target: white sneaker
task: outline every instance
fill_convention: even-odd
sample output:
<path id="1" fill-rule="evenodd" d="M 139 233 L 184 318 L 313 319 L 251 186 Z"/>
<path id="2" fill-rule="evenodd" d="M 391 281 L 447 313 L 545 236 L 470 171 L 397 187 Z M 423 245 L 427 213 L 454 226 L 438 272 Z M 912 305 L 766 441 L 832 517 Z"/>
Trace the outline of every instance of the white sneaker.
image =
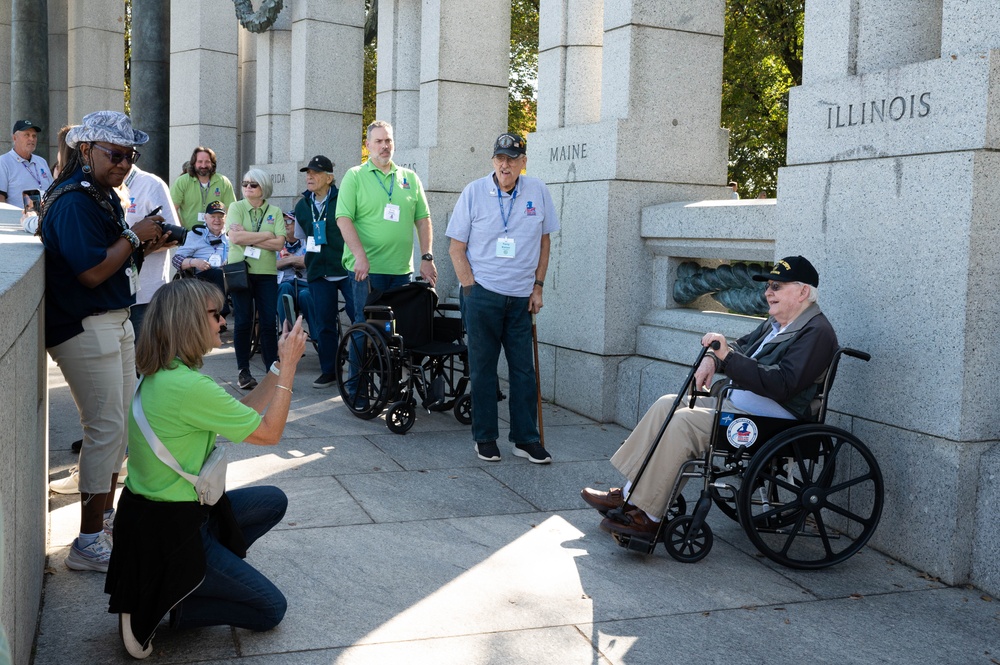
<path id="1" fill-rule="evenodd" d="M 130 655 L 137 659 L 143 659 L 149 656 L 152 652 L 152 636 L 149 640 L 147 645 L 144 649 L 131 630 L 130 613 L 121 613 L 119 616 L 119 631 L 123 644 Z"/>
<path id="2" fill-rule="evenodd" d="M 103 531 L 92 544 L 84 548 L 79 547 L 79 539 L 74 539 L 70 552 L 66 560 L 67 567 L 77 571 L 89 570 L 107 573 L 112 547 L 111 539 Z"/>
<path id="3" fill-rule="evenodd" d="M 109 538 L 113 538 L 113 527 L 115 514 L 115 510 L 113 508 L 111 516 L 103 520 L 103 531 Z"/>
<path id="4" fill-rule="evenodd" d="M 76 466 L 71 469 L 70 475 L 64 478 L 55 480 L 50 482 L 49 487 L 51 491 L 60 494 L 74 494 L 79 493 L 79 471 Z M 127 467 L 127 457 L 121 467 L 117 481 L 119 485 L 123 484 L 128 474 Z"/>

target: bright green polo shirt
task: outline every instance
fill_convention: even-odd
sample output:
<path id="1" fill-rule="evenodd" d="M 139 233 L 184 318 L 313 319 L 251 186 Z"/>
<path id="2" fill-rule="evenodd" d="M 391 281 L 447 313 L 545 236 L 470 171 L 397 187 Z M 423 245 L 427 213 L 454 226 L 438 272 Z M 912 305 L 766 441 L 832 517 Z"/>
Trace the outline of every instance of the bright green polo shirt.
<path id="1" fill-rule="evenodd" d="M 271 232 L 278 236 L 284 236 L 285 231 L 283 213 L 277 206 L 270 204 L 265 200 L 259 208 L 254 209 L 245 198 L 229 206 L 226 217 L 226 231 L 233 224 L 241 224 L 244 230 L 254 232 Z M 228 263 L 235 263 L 245 259 L 249 266 L 249 273 L 255 274 L 277 275 L 276 263 L 277 259 L 277 252 L 273 250 L 261 249 L 261 257 L 256 259 L 245 257 L 245 247 L 229 242 Z"/>
<path id="2" fill-rule="evenodd" d="M 182 175 L 174 181 L 170 189 L 171 197 L 174 204 L 179 207 L 181 222 L 186 228 L 190 229 L 197 223 L 199 213 L 204 213 L 208 204 L 214 201 L 222 201 L 227 207 L 235 201 L 234 191 L 231 182 L 224 176 L 217 173 L 212 175 L 207 188 L 202 188 L 198 179 L 187 174 Z"/>
<path id="3" fill-rule="evenodd" d="M 143 409 L 150 426 L 185 472 L 196 475 L 214 447 L 217 433 L 234 442 L 242 442 L 261 425 L 261 416 L 251 408 L 241 403 L 228 393 L 211 378 L 178 362 L 174 369 L 162 370 L 143 379 L 140 391 Z M 177 502 L 199 500 L 193 485 L 163 463 L 150 448 L 130 409 L 128 474 L 125 483 L 130 491 L 152 500 Z"/>
<path id="4" fill-rule="evenodd" d="M 418 176 L 411 170 L 391 164 L 390 174 L 384 174 L 370 160 L 349 170 L 341 182 L 336 210 L 336 218 L 346 217 L 352 220 L 370 264 L 370 274 L 402 275 L 412 272 L 414 222 L 430 217 L 426 197 Z M 400 207 L 398 222 L 384 219 L 386 204 L 390 202 L 388 191 L 392 192 L 391 202 Z M 353 272 L 355 258 L 345 243 L 343 258 L 344 267 Z"/>

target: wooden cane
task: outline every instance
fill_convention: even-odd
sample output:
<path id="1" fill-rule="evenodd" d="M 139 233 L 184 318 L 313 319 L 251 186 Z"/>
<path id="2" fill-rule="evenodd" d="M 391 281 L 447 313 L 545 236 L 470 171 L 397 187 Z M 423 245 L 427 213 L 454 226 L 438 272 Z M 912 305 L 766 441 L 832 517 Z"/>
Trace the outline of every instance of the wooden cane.
<path id="1" fill-rule="evenodd" d="M 540 377 L 536 315 L 532 313 L 532 332 L 536 386 L 538 422 L 540 439 L 540 444 L 544 449 L 545 445 L 543 423 Z"/>

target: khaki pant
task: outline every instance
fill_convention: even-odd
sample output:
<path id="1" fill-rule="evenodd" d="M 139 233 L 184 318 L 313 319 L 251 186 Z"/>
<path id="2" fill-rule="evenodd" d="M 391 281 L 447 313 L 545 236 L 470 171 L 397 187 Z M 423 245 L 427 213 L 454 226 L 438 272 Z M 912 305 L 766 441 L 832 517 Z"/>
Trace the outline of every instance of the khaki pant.
<path id="1" fill-rule="evenodd" d="M 694 408 L 688 408 L 689 400 L 686 396 L 675 413 L 641 478 L 632 488 L 629 502 L 656 518 L 663 515 L 674 482 L 683 464 L 688 461 L 704 455 L 709 446 L 715 411 L 715 398 L 699 398 Z M 665 395 L 657 400 L 647 411 L 631 434 L 610 460 L 614 466 L 633 482 L 672 406 L 677 395 Z M 725 411 L 742 413 L 726 400 Z"/>
<path id="2" fill-rule="evenodd" d="M 103 494 L 112 490 L 111 477 L 121 468 L 128 441 L 128 416 L 135 383 L 134 333 L 127 308 L 85 318 L 82 322 L 85 331 L 47 351 L 60 368 L 69 386 L 78 409 L 83 430 L 83 443 L 78 464 L 80 492 L 87 494 Z"/>

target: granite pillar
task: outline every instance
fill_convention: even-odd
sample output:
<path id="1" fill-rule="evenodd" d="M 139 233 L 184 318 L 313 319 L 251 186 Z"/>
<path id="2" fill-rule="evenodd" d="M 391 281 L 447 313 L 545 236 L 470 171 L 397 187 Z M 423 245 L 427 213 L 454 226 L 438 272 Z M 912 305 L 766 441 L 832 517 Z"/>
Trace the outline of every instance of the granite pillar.
<path id="1" fill-rule="evenodd" d="M 239 71 L 238 78 L 238 123 L 239 129 L 238 154 L 239 174 L 244 173 L 252 163 L 256 163 L 256 93 L 257 71 L 257 36 L 245 30 L 238 30 Z"/>
<path id="2" fill-rule="evenodd" d="M 0 48 L 0 154 L 9 151 L 11 147 L 11 139 L 9 131 L 13 124 L 10 114 L 11 110 L 10 98 L 11 90 L 11 48 Z M 0 44 L 11 44 L 11 5 L 3 2 L 0 6 Z"/>
<path id="3" fill-rule="evenodd" d="M 49 113 L 46 125 L 48 140 L 49 161 L 50 167 L 55 167 L 58 155 L 58 133 L 62 126 L 69 124 L 68 109 L 68 0 L 48 0 L 48 23 Z M 79 122 L 78 118 L 73 122 Z"/>
<path id="4" fill-rule="evenodd" d="M 88 2 L 68 2 L 67 39 L 67 113 L 71 122 L 78 123 L 86 114 L 101 110 L 124 111 L 124 3 L 120 0 L 92 0 Z"/>
<path id="5" fill-rule="evenodd" d="M 604 0 L 541 0 L 539 12 L 539 42 L 538 65 L 539 90 L 547 90 L 538 99 L 537 127 L 541 130 L 571 125 L 594 123 L 600 120 L 602 74 L 601 65 L 602 57 Z"/>
<path id="6" fill-rule="evenodd" d="M 12 0 L 11 9 L 10 72 L 10 120 L 30 119 L 43 125 L 48 119 L 49 111 L 48 88 L 48 60 L 47 41 L 44 37 L 47 33 L 48 14 L 46 0 Z M 50 128 L 44 127 L 39 140 L 39 146 L 45 146 Z"/>
<path id="7" fill-rule="evenodd" d="M 822 302 L 843 343 L 871 352 L 872 362 L 843 364 L 834 395 L 836 409 L 850 415 L 850 427 L 875 450 L 886 482 L 886 506 L 872 545 L 954 585 L 972 579 L 993 580 L 990 591 L 999 592 L 995 576 L 976 570 L 996 554 L 976 553 L 976 543 L 989 544 L 981 526 L 996 516 L 975 515 L 982 455 L 996 442 L 994 406 L 1000 399 L 1000 361 L 991 350 L 1000 321 L 1000 303 L 990 295 L 1000 286 L 1000 268 L 992 250 L 1000 241 L 1000 179 L 998 94 L 1000 90 L 1000 31 L 985 19 L 996 14 L 995 2 L 911 3 L 904 22 L 890 3 L 874 0 L 859 3 L 857 74 L 844 73 L 841 66 L 823 76 L 827 63 L 842 62 L 832 41 L 814 50 L 809 40 L 827 40 L 823 13 L 806 14 L 806 70 L 815 73 L 790 93 L 787 165 L 779 175 L 777 256 L 808 251 L 822 273 Z M 851 47 L 849 39 L 840 44 L 841 55 Z"/>
<path id="8" fill-rule="evenodd" d="M 539 340 L 555 350 L 544 355 L 552 364 L 541 371 L 552 378 L 552 393 L 545 396 L 599 421 L 614 419 L 617 365 L 636 350 L 636 330 L 650 304 L 650 271 L 636 268 L 651 262 L 639 230 L 641 209 L 653 203 L 725 196 L 728 136 L 719 126 L 721 114 L 722 44 L 724 4 L 721 0 L 691 6 L 687 3 L 634 0 L 604 4 L 598 122 L 557 126 L 558 114 L 550 110 L 545 124 L 528 138 L 528 173 L 548 182 L 560 211 L 562 229 L 552 240 L 552 257 L 545 289 L 546 305 L 539 319 Z M 539 110 L 567 104 L 546 97 L 569 94 L 564 90 L 539 87 Z M 544 11 L 542 21 L 560 18 L 559 11 Z M 560 33 L 544 22 L 539 35 Z M 559 5 L 568 15 L 575 2 Z"/>
<path id="9" fill-rule="evenodd" d="M 212 148 L 217 154 L 217 171 L 235 183 L 241 175 L 237 161 L 238 80 L 237 37 L 239 25 L 234 16 L 232 1 L 226 0 L 172 0 L 170 32 L 170 142 L 169 172 L 172 176 L 180 172 L 180 166 L 190 158 L 192 151 L 198 144 Z"/>
<path id="10" fill-rule="evenodd" d="M 390 123 L 394 129 L 394 139 L 396 150 L 413 148 L 419 144 L 420 68 L 421 31 L 415 29 L 399 31 L 399 26 L 419 26 L 421 22 L 421 0 L 379 0 L 378 62 L 376 88 L 377 118 Z"/>
<path id="11" fill-rule="evenodd" d="M 174 174 L 169 161 L 169 148 L 170 108 L 164 101 L 164 91 L 170 90 L 170 0 L 143 0 L 132 4 L 131 81 L 130 114 L 134 125 L 149 134 L 151 140 L 142 147 L 142 168 L 168 181 Z"/>

